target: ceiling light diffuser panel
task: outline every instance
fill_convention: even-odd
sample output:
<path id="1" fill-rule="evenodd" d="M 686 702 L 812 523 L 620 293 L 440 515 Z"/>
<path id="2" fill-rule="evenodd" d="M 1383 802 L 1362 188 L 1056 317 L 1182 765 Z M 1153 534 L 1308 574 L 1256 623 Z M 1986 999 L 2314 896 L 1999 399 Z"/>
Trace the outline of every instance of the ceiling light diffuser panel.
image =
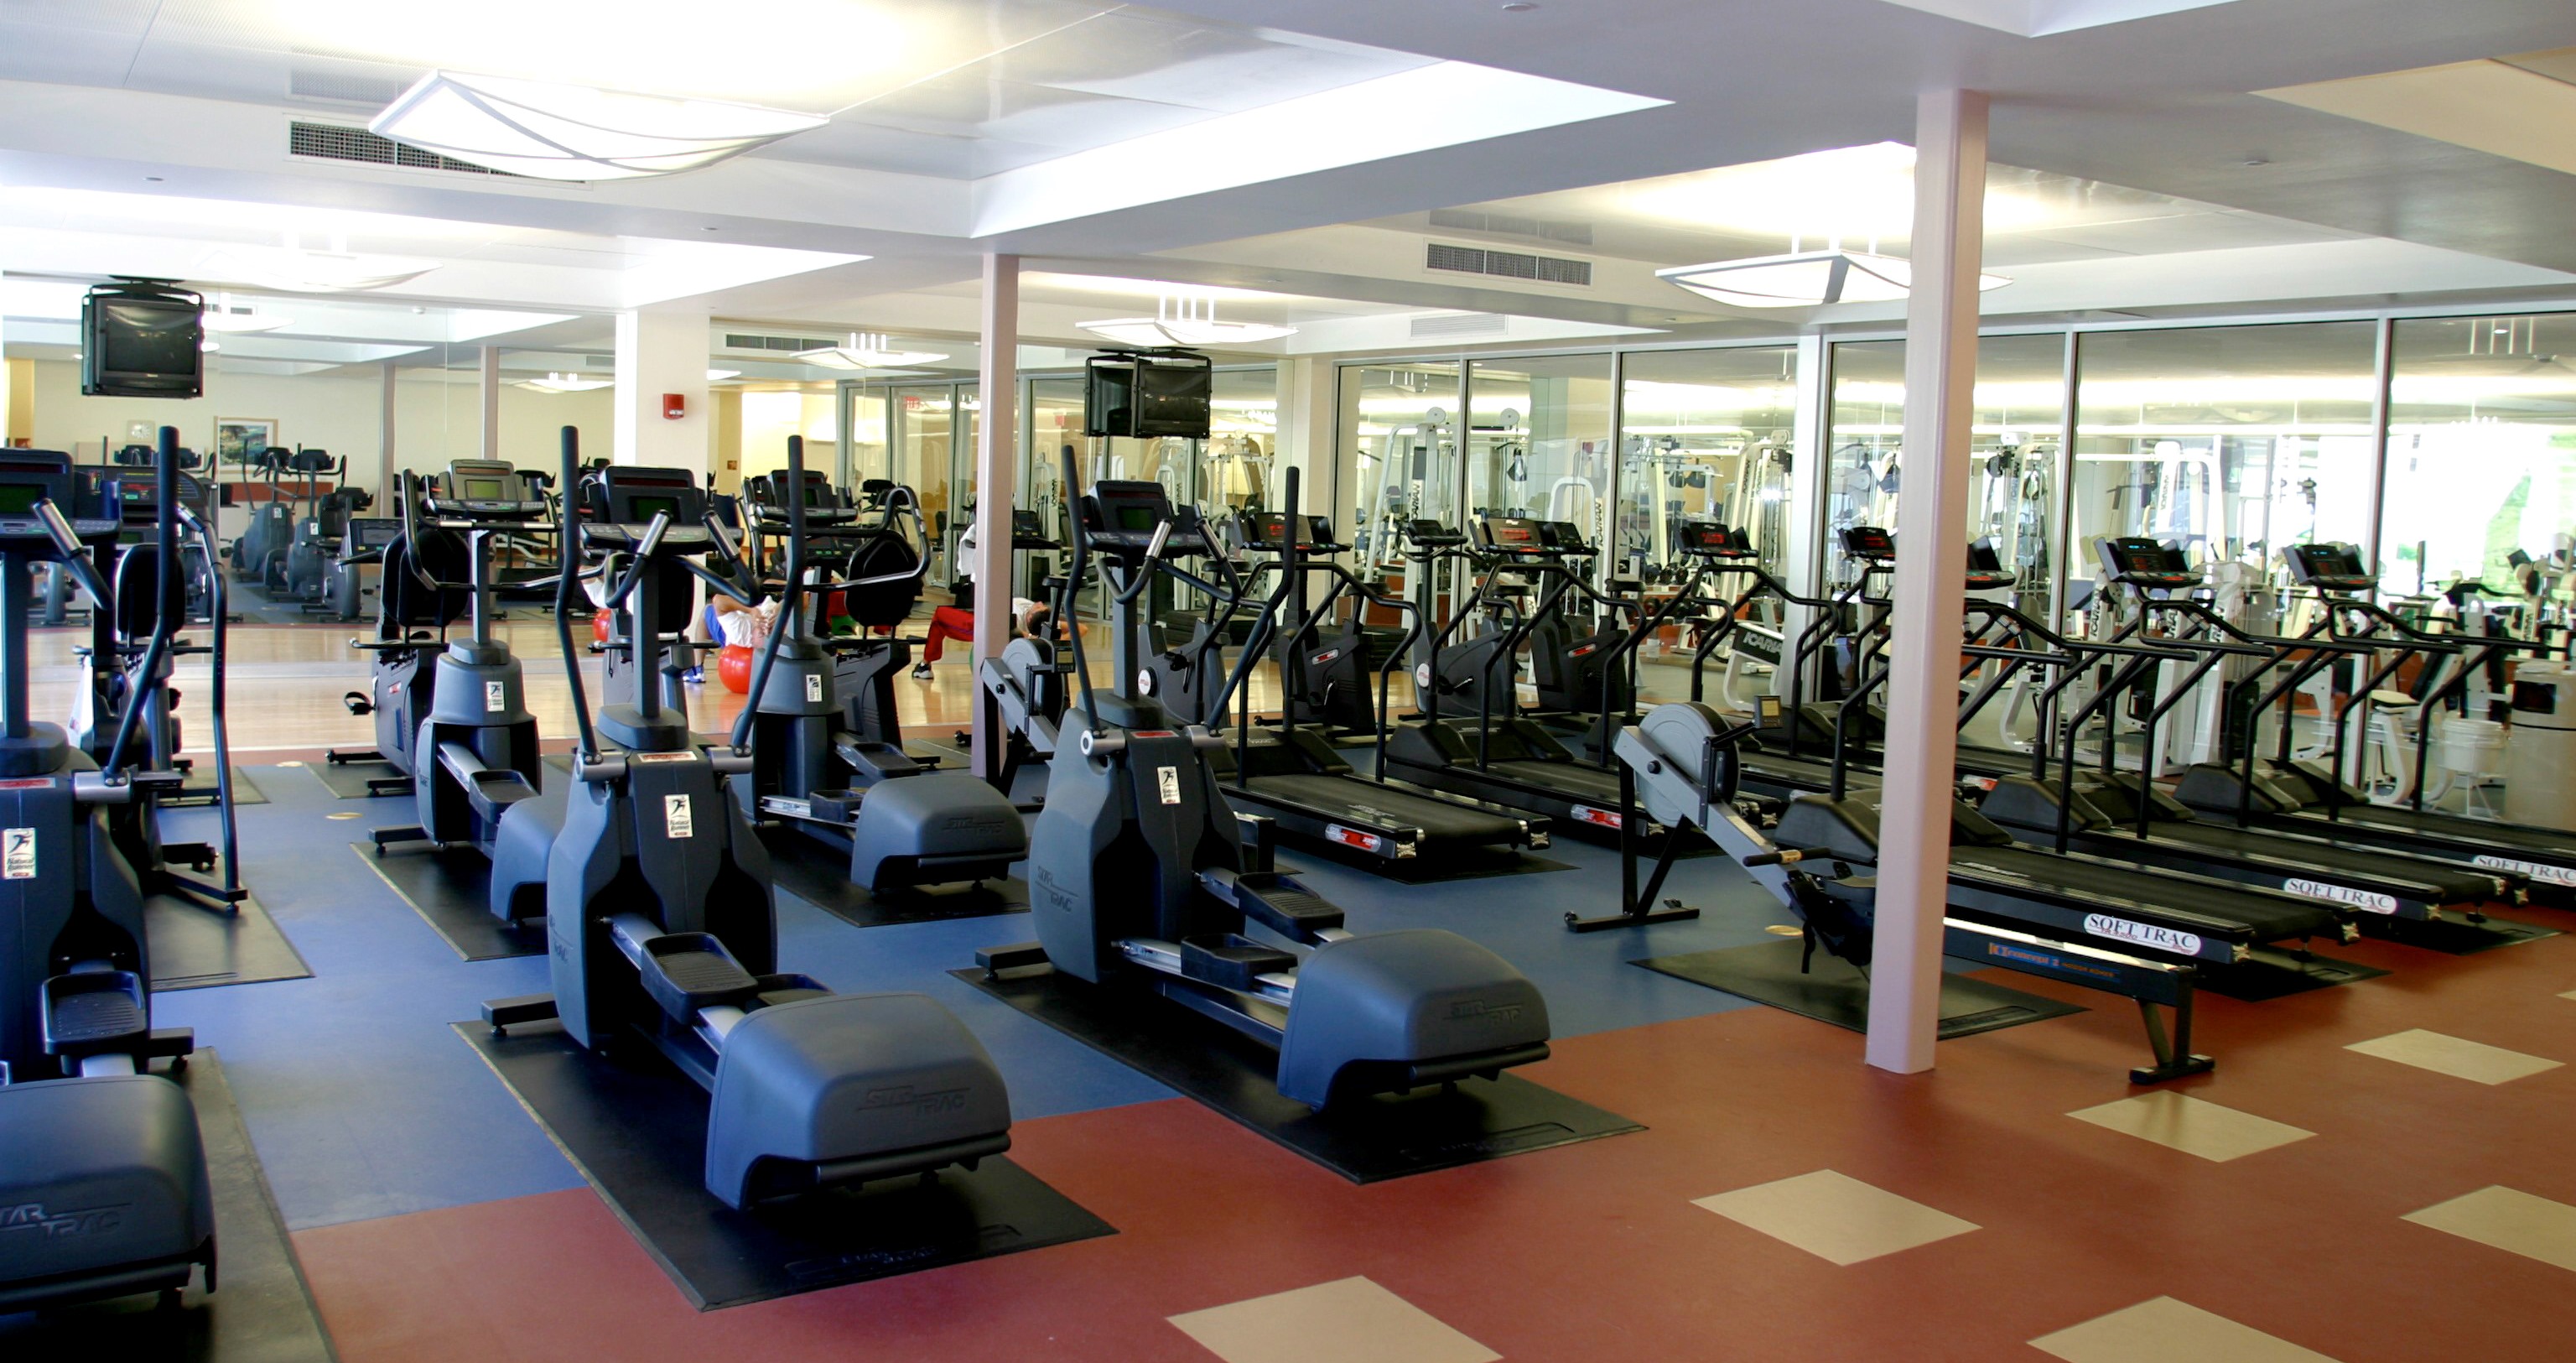
<path id="1" fill-rule="evenodd" d="M 203 273 L 208 277 L 288 292 L 309 293 L 359 292 L 390 287 L 412 281 L 438 267 L 439 262 L 424 258 L 286 249 L 224 248 L 208 258 Z"/>
<path id="2" fill-rule="evenodd" d="M 511 174 L 562 181 L 603 181 L 658 176 L 696 169 L 823 124 L 829 120 L 809 114 L 714 101 L 666 98 L 569 85 L 432 71 L 384 109 L 368 126 L 377 135 L 432 153 Z"/>
<path id="3" fill-rule="evenodd" d="M 1156 316 L 1109 319 L 1076 323 L 1079 328 L 1120 344 L 1145 347 L 1221 347 L 1275 340 L 1297 333 L 1293 326 L 1216 319 L 1213 295 L 1161 296 Z"/>
<path id="4" fill-rule="evenodd" d="M 878 334 L 852 333 L 847 345 L 796 352 L 793 358 L 803 362 L 836 369 L 851 370 L 897 368 L 931 363 L 949 358 L 946 353 L 892 349 L 886 336 Z"/>
<path id="5" fill-rule="evenodd" d="M 1812 307 L 1843 303 L 1878 303 L 1904 300 L 1910 293 L 1910 261 L 1866 252 L 1828 250 L 1715 262 L 1659 270 L 1658 277 L 1695 293 L 1732 306 L 1758 308 Z M 1980 274 L 1980 291 L 2000 287 L 2011 282 L 2002 276 Z"/>

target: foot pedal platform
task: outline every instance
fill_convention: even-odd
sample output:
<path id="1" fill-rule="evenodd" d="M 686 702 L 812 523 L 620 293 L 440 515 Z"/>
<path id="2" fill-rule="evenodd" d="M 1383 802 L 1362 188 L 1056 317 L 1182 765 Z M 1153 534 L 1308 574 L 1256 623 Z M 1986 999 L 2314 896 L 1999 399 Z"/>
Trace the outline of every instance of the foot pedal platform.
<path id="1" fill-rule="evenodd" d="M 1253 992 L 1257 975 L 1293 970 L 1298 962 L 1297 956 L 1236 934 L 1228 933 L 1189 937 L 1181 941 L 1183 976 L 1239 992 Z"/>
<path id="2" fill-rule="evenodd" d="M 997 978 L 1005 972 L 1050 967 L 1050 961 L 1041 945 L 1033 942 L 978 948 L 974 956 L 978 967 L 988 978 Z"/>

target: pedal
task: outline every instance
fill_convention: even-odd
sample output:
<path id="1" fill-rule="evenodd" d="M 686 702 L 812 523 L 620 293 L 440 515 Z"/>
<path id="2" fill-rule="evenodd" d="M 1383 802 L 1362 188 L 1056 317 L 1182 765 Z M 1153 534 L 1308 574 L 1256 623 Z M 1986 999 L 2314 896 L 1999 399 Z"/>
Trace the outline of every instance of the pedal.
<path id="1" fill-rule="evenodd" d="M 992 979 L 1005 971 L 1050 967 L 1051 963 L 1042 946 L 1035 942 L 978 948 L 975 953 L 976 964 Z"/>
<path id="2" fill-rule="evenodd" d="M 365 716 L 374 713 L 374 704 L 366 693 L 355 691 L 344 692 L 343 701 L 349 713 L 354 716 Z"/>
<path id="3" fill-rule="evenodd" d="M 711 933 L 677 933 L 652 937 L 641 942 L 637 965 L 645 990 L 669 1016 L 686 1021 L 707 1007 L 741 1003 L 759 992 L 760 986 Z"/>
<path id="4" fill-rule="evenodd" d="M 537 994 L 485 1001 L 481 1008 L 482 1019 L 497 1034 L 505 1033 L 508 1027 L 554 1020 L 560 1016 L 557 1000 L 550 994 Z"/>
<path id="5" fill-rule="evenodd" d="M 42 1039 L 45 1053 L 67 1059 L 123 1049 L 148 1035 L 148 1014 L 143 981 L 137 973 L 117 970 L 91 970 L 51 977 L 42 984 Z"/>
<path id="6" fill-rule="evenodd" d="M 1183 976 L 1239 992 L 1253 992 L 1258 975 L 1294 970 L 1299 960 L 1293 954 L 1231 933 L 1184 938 L 1181 943 Z"/>
<path id="7" fill-rule="evenodd" d="M 1322 931 L 1341 928 L 1345 920 L 1344 910 L 1306 888 L 1291 876 L 1280 872 L 1234 872 L 1213 868 L 1201 872 L 1202 883 L 1248 918 L 1298 940 L 1311 941 Z"/>

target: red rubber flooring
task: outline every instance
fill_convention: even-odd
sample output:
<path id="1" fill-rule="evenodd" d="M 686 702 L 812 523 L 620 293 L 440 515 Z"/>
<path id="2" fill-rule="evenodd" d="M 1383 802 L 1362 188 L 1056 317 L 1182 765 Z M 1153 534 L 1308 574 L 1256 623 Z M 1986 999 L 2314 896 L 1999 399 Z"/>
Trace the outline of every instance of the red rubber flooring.
<path id="1" fill-rule="evenodd" d="M 591 1192 L 560 1192 L 303 1231 L 295 1242 L 341 1357 L 354 1363 L 441 1360 L 991 1359 L 1206 1360 L 1214 1357 L 1166 1317 L 1362 1274 L 1506 1359 L 1916 1360 L 2045 1358 L 2025 1341 L 2164 1295 L 2342 1361 L 2576 1359 L 2576 1272 L 2399 1219 L 2493 1184 L 2576 1205 L 2576 1063 L 2490 1086 L 2344 1049 L 2350 1044 L 2420 1028 L 2560 1062 L 2576 1061 L 2575 935 L 2457 959 L 2368 942 L 2346 953 L 2398 974 L 2263 1005 L 2205 999 L 2201 1043 L 2220 1067 L 2180 1091 L 2315 1135 L 2222 1163 L 2065 1116 L 2134 1094 L 2123 1079 L 2145 1050 L 2134 1013 L 2073 990 L 2093 1012 L 1943 1044 L 1937 1073 L 1899 1078 L 1862 1067 L 1857 1035 L 1756 1008 L 1565 1041 L 1530 1077 L 1649 1124 L 1649 1132 L 1356 1187 L 1181 1099 L 1035 1120 L 1016 1127 L 1013 1157 L 1120 1229 L 1116 1236 L 706 1314 L 696 1313 Z M 1976 1231 L 1842 1267 L 1692 1204 L 1693 1199 L 1828 1168 L 1975 1223 Z"/>

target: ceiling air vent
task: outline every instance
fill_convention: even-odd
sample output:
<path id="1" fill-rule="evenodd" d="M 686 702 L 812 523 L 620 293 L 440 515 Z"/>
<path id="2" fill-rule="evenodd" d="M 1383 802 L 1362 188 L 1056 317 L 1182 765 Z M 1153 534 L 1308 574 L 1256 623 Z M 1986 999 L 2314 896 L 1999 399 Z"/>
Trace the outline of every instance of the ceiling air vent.
<path id="1" fill-rule="evenodd" d="M 1526 237 L 1580 246 L 1590 246 L 1593 241 L 1592 226 L 1586 223 L 1554 221 L 1458 209 L 1440 209 L 1429 213 L 1429 222 L 1432 227 Z"/>
<path id="2" fill-rule="evenodd" d="M 1505 316 L 1489 313 L 1450 313 L 1410 318 L 1410 334 L 1414 339 L 1501 335 L 1505 333 L 1507 326 Z"/>
<path id="3" fill-rule="evenodd" d="M 1425 266 L 1427 270 L 1472 274 L 1587 287 L 1591 284 L 1592 262 L 1518 252 L 1435 243 L 1426 245 Z"/>
<path id="4" fill-rule="evenodd" d="M 290 123 L 289 151 L 292 156 L 355 163 L 439 170 L 509 178 L 520 177 L 408 147 L 355 126 L 296 121 Z"/>
<path id="5" fill-rule="evenodd" d="M 289 95 L 295 98 L 325 100 L 381 106 L 390 103 L 401 95 L 405 88 L 401 83 L 376 78 L 296 68 L 289 73 Z"/>
<path id="6" fill-rule="evenodd" d="M 790 355 L 801 352 L 824 349 L 843 344 L 843 338 L 810 338 L 740 333 L 729 333 L 724 336 L 723 345 L 724 349 L 769 352 Z"/>

